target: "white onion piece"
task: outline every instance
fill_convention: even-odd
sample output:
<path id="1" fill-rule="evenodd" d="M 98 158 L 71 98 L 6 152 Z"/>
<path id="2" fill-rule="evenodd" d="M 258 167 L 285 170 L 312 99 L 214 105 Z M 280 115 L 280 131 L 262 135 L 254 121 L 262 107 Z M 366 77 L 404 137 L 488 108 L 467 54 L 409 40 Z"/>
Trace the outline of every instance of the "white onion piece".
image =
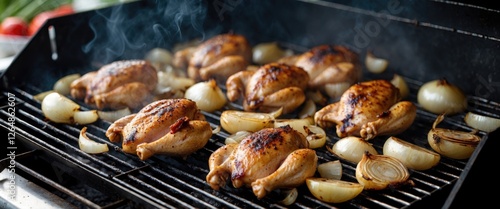
<path id="1" fill-rule="evenodd" d="M 170 89 L 172 90 L 185 90 L 196 83 L 195 82 L 194 80 L 189 78 L 176 75 L 174 71 L 164 72 L 160 71 L 157 73 L 158 77 L 158 85 L 157 89 L 162 89 L 166 87 L 172 88 Z"/>
<path id="2" fill-rule="evenodd" d="M 359 137 L 352 136 L 348 136 L 341 139 L 336 142 L 331 148 L 327 147 L 328 150 L 335 155 L 343 159 L 354 163 L 358 163 L 362 158 L 365 152 L 368 152 L 372 154 L 378 154 L 378 153 L 371 143 Z"/>
<path id="3" fill-rule="evenodd" d="M 222 108 L 227 103 L 227 99 L 225 93 L 220 89 L 215 80 L 214 79 L 204 82 L 199 82 L 188 88 L 185 93 L 184 97 L 191 100 L 195 101 L 199 109 L 208 112 L 213 112 Z"/>
<path id="4" fill-rule="evenodd" d="M 420 87 L 417 95 L 418 103 L 426 110 L 433 113 L 438 114 L 454 114 L 462 112 L 467 108 L 467 100 L 465 94 L 456 86 L 448 82 L 444 79 L 440 79 L 438 80 L 434 80 L 426 83 Z"/>
<path id="5" fill-rule="evenodd" d="M 319 164 L 317 168 L 317 170 L 319 174 L 322 178 L 333 179 L 339 180 L 341 179 L 343 170 L 341 162 L 338 160 L 334 160 L 336 161 L 331 161 Z"/>
<path id="6" fill-rule="evenodd" d="M 275 118 L 281 115 L 283 107 L 272 113 L 266 113 L 248 112 L 236 110 L 226 110 L 221 113 L 220 122 L 222 128 L 231 134 L 233 134 L 239 131 L 244 131 L 255 132 L 260 130 L 264 128 L 269 128 L 274 127 L 274 122 Z"/>
<path id="7" fill-rule="evenodd" d="M 332 203 L 340 203 L 348 201 L 354 198 L 360 194 L 363 190 L 363 186 L 358 183 L 339 180 L 313 177 L 306 179 L 306 184 L 310 192 L 318 199 L 325 202 Z"/>
<path id="8" fill-rule="evenodd" d="M 277 44 L 279 43 L 274 42 L 270 42 L 268 43 L 261 43 L 254 46 L 252 50 L 253 54 L 253 62 L 259 65 L 262 65 L 277 61 L 278 60 L 283 57 L 292 55 L 294 53 L 290 50 L 288 50 L 284 49 Z"/>
<path id="9" fill-rule="evenodd" d="M 381 190 L 386 188 L 390 186 L 394 188 L 404 185 L 409 184 L 413 185 L 413 181 L 409 179 L 410 175 L 409 171 L 402 162 L 395 158 L 390 156 L 384 155 L 373 155 L 369 153 L 365 153 L 362 158 L 359 162 L 356 167 L 356 178 L 361 185 L 363 185 L 365 190 Z"/>
<path id="10" fill-rule="evenodd" d="M 70 86 L 73 81 L 79 78 L 80 78 L 81 75 L 77 73 L 75 74 L 66 75 L 55 82 L 53 86 L 53 90 L 63 95 L 69 95 L 71 90 L 71 88 Z"/>
<path id="11" fill-rule="evenodd" d="M 401 98 L 406 98 L 409 94 L 409 88 L 406 82 L 402 76 L 395 74 L 391 82 L 394 86 L 398 88 L 401 96 Z"/>
<path id="12" fill-rule="evenodd" d="M 153 48 L 155 49 L 151 49 L 145 56 L 145 60 L 149 61 L 151 64 L 156 65 L 168 65 L 172 64 L 173 54 L 169 51 L 165 49 L 161 48 Z"/>
<path id="13" fill-rule="evenodd" d="M 298 114 L 298 118 L 302 118 L 301 119 L 309 117 L 313 117 L 317 109 L 316 105 L 313 100 L 309 99 L 307 99 L 304 103 L 303 107 L 302 108 Z"/>
<path id="14" fill-rule="evenodd" d="M 431 150 L 425 148 L 400 139 L 395 137 L 391 136 L 385 142 L 383 146 L 383 154 L 385 155 L 394 157 L 401 161 L 407 168 L 417 170 L 426 170 L 431 168 L 437 165 L 440 161 L 441 155 Z"/>
<path id="15" fill-rule="evenodd" d="M 282 204 L 287 206 L 293 204 L 296 200 L 298 196 L 298 190 L 295 188 L 291 188 L 293 189 L 282 189 L 280 193 L 286 196 L 283 200 L 279 201 Z"/>
<path id="16" fill-rule="evenodd" d="M 243 139 L 252 134 L 252 132 L 246 131 L 239 131 L 233 134 L 232 134 L 225 139 L 225 145 L 233 143 L 239 144 Z"/>
<path id="17" fill-rule="evenodd" d="M 312 117 L 306 117 L 308 118 L 298 119 L 275 119 L 274 123 L 274 127 L 279 127 L 289 125 L 294 129 L 301 133 L 305 136 L 307 136 L 307 134 L 304 128 L 304 126 L 314 125 L 314 121 Z"/>
<path id="18" fill-rule="evenodd" d="M 128 108 L 124 108 L 122 109 L 111 111 L 97 111 L 98 114 L 100 119 L 110 122 L 113 122 L 119 119 L 128 115 L 132 114 L 131 110 Z"/>
<path id="19" fill-rule="evenodd" d="M 43 100 L 48 94 L 56 92 L 53 90 L 48 90 L 50 91 L 45 91 L 37 94 L 33 96 L 33 99 L 39 102 L 42 102 Z"/>
<path id="20" fill-rule="evenodd" d="M 387 68 L 389 64 L 388 60 L 376 57 L 371 52 L 367 52 L 365 60 L 365 64 L 369 72 L 378 74 L 384 72 Z"/>
<path id="21" fill-rule="evenodd" d="M 323 128 L 320 127 L 315 125 L 308 125 L 303 127 L 306 133 L 306 139 L 308 140 L 310 149 L 316 149 L 324 146 L 326 143 L 327 138 L 326 133 Z"/>
<path id="22" fill-rule="evenodd" d="M 475 129 L 477 129 L 486 132 L 492 132 L 499 128 L 500 126 L 500 119 L 495 118 L 477 114 L 472 112 L 468 112 L 465 116 L 464 119 L 465 123 L 469 126 Z"/>
<path id="23" fill-rule="evenodd" d="M 67 123 L 71 124 L 74 123 L 74 112 L 79 111 L 80 107 L 78 104 L 66 97 L 56 92 L 54 92 L 47 95 L 43 100 L 41 106 L 42 111 L 45 117 L 51 121 L 58 123 Z"/>
<path id="24" fill-rule="evenodd" d="M 80 132 L 79 138 L 78 141 L 80 150 L 87 153 L 94 154 L 102 153 L 110 151 L 106 143 L 99 143 L 88 138 L 88 136 L 86 134 L 87 127 L 83 127 Z"/>
<path id="25" fill-rule="evenodd" d="M 74 123 L 77 124 L 83 125 L 92 123 L 98 120 L 99 116 L 97 112 L 97 110 L 88 110 L 86 111 L 75 111 L 73 117 Z"/>
<path id="26" fill-rule="evenodd" d="M 455 130 L 446 129 L 440 128 L 435 128 L 444 118 L 444 114 L 438 116 L 433 124 L 432 128 L 428 134 L 428 142 L 433 150 L 444 156 L 455 159 L 466 159 L 470 157 L 479 143 L 481 138 L 473 133 L 466 132 Z"/>
<path id="27" fill-rule="evenodd" d="M 343 82 L 339 83 L 331 84 L 326 84 L 325 87 L 325 91 L 328 96 L 334 100 L 339 100 L 342 95 L 351 85 L 351 83 L 347 82 Z"/>

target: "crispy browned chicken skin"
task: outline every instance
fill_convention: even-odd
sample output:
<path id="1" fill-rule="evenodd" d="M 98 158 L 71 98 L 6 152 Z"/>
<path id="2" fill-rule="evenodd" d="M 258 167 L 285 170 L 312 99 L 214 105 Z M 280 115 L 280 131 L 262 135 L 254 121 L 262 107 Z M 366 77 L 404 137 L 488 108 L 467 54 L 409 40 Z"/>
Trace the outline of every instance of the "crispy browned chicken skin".
<path id="1" fill-rule="evenodd" d="M 176 67 L 181 68 L 187 68 L 188 76 L 196 81 L 205 81 L 213 78 L 220 83 L 224 83 L 229 76 L 235 73 L 246 69 L 247 65 L 251 64 L 252 54 L 252 49 L 246 38 L 244 36 L 236 34 L 220 34 L 209 39 L 197 46 L 184 49 L 175 53 L 173 62 Z"/>
<path id="2" fill-rule="evenodd" d="M 303 68 L 310 75 L 310 79 L 308 83 L 308 89 L 316 89 L 324 92 L 326 85 L 346 82 L 350 84 L 353 84 L 361 79 L 362 73 L 361 67 L 359 61 L 358 55 L 346 47 L 335 45 L 319 45 L 302 54 L 285 57 L 278 61 L 284 63 L 297 66 Z"/>
<path id="3" fill-rule="evenodd" d="M 99 109 L 109 108 L 114 109 L 118 109 L 127 107 L 132 109 L 141 108 L 152 101 L 153 97 L 153 92 L 158 82 L 157 72 L 155 68 L 147 62 L 143 60 L 121 60 L 105 65 L 97 71 L 93 71 L 86 74 L 71 83 L 71 96 L 77 99 L 83 99 L 85 103 L 95 106 Z"/>
<path id="4" fill-rule="evenodd" d="M 315 123 L 322 127 L 327 128 L 336 125 L 336 131 L 338 136 L 342 138 L 351 135 L 360 136 L 366 139 L 371 139 L 378 135 L 391 135 L 400 133 L 406 130 L 413 122 L 416 116 L 416 107 L 412 102 L 406 101 L 400 101 L 401 97 L 398 89 L 388 81 L 384 80 L 375 80 L 358 83 L 352 86 L 342 95 L 340 101 L 326 106 L 315 113 L 314 117 Z"/>
<path id="5" fill-rule="evenodd" d="M 229 177 L 234 187 L 239 188 L 243 186 L 251 187 L 257 198 L 262 198 L 271 191 L 280 188 L 292 188 L 297 187 L 305 182 L 306 178 L 313 176 L 315 173 L 318 159 L 315 151 L 308 148 L 308 142 L 304 136 L 289 126 L 285 126 L 277 128 L 269 128 L 263 129 L 248 136 L 238 144 L 229 144 L 219 148 L 209 157 L 209 167 L 210 171 L 205 179 L 213 189 L 218 190 L 225 185 Z"/>
<path id="6" fill-rule="evenodd" d="M 271 63 L 262 66 L 257 70 L 247 70 L 239 72 L 229 77 L 226 82 L 227 92 L 227 96 L 229 100 L 234 102 L 243 96 L 243 107 L 245 111 L 253 111 L 270 112 L 283 107 L 283 113 L 289 113 L 293 111 L 305 101 L 305 92 L 309 79 L 309 75 L 302 68 L 281 63 Z"/>
<path id="7" fill-rule="evenodd" d="M 110 125 L 106 132 L 106 136 L 113 142 L 118 142 L 123 140 L 122 145 L 123 152 L 140 155 L 141 159 L 149 157 L 153 153 L 148 152 L 169 154 L 175 156 L 184 156 L 189 154 L 204 146 L 212 135 L 212 131 L 210 126 L 194 101 L 187 99 L 166 99 L 156 101 L 142 108 L 138 113 L 123 117 Z M 137 149 L 142 146 L 139 154 Z M 171 148 L 176 146 L 176 150 Z"/>

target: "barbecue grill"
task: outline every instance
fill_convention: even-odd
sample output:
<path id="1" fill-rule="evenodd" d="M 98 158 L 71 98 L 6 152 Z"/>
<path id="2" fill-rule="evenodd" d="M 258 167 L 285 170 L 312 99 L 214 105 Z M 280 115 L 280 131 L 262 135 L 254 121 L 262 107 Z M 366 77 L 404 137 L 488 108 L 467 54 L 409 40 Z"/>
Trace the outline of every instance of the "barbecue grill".
<path id="1" fill-rule="evenodd" d="M 226 187 L 218 191 L 212 190 L 205 180 L 208 170 L 208 156 L 223 144 L 229 134 L 223 131 L 213 136 L 205 147 L 184 159 L 157 155 L 143 162 L 136 156 L 122 152 L 120 144 L 110 142 L 105 135 L 109 122 L 100 120 L 87 126 L 87 135 L 92 139 L 109 145 L 111 151 L 101 154 L 86 154 L 79 149 L 77 140 L 82 126 L 52 123 L 46 120 L 41 111 L 41 104 L 32 97 L 36 94 L 51 89 L 54 82 L 63 76 L 75 73 L 84 74 L 112 61 L 144 57 L 147 51 L 157 47 L 172 49 L 173 45 L 198 38 L 203 40 L 220 33 L 231 32 L 245 35 L 253 45 L 263 42 L 277 41 L 298 53 L 323 43 L 346 45 L 364 57 L 369 50 L 391 61 L 389 67 L 383 74 L 371 74 L 364 70 L 364 80 L 380 78 L 389 80 L 396 73 L 404 77 L 410 88 L 409 100 L 416 104 L 416 92 L 424 82 L 442 77 L 460 87 L 468 96 L 469 110 L 500 119 L 499 73 L 496 69 L 496 55 L 500 54 L 498 30 L 494 28 L 500 12 L 481 5 L 440 1 L 417 2 L 381 1 L 368 3 L 355 1 L 270 1 L 255 3 L 236 0 L 216 1 L 138 1 L 101 9 L 50 19 L 33 38 L 2 75 L 0 105 L 2 136 L 8 135 L 12 145 L 4 141 L 7 153 L 15 153 L 0 158 L 4 188 L 16 187 L 16 201 L 10 200 L 7 189 L 0 195 L 4 207 L 20 207 L 34 204 L 57 208 L 327 208 L 398 208 L 441 207 L 446 208 L 460 204 L 477 177 L 488 178 L 488 174 L 478 173 L 484 168 L 495 137 L 499 131 L 488 134 L 480 131 L 481 141 L 471 157 L 465 160 L 456 160 L 444 157 L 436 167 L 425 171 L 411 171 L 411 179 L 415 182 L 415 186 L 379 191 L 364 191 L 355 199 L 339 204 L 324 203 L 313 197 L 305 186 L 299 187 L 299 196 L 294 204 L 289 206 L 279 205 L 279 192 L 274 192 L 262 199 L 257 199 L 249 189 Z M 398 137 L 427 148 L 427 134 L 437 116 L 418 107 L 417 118 L 412 126 Z M 463 121 L 464 113 L 446 117 L 440 126 L 458 130 L 473 131 Z M 341 160 L 343 167 L 343 179 L 355 182 L 355 164 Z M 321 147 L 317 152 L 320 163 L 339 159 Z M 214 128 L 218 126 L 221 110 L 213 113 L 203 112 Z M 371 141 L 381 154 L 384 137 L 377 137 Z M 328 130 L 328 147 L 339 139 L 333 130 Z M 17 176 L 14 184 L 9 179 L 12 175 Z M 242 108 L 237 103 L 232 108 Z M 8 173 L 13 167 L 16 172 Z"/>

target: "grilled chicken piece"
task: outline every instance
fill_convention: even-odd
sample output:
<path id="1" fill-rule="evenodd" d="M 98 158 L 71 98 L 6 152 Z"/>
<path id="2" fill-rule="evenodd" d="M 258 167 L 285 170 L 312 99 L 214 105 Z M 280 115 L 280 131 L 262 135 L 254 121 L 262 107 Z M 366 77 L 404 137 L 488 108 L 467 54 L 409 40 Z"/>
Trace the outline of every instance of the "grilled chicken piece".
<path id="1" fill-rule="evenodd" d="M 124 60 L 113 62 L 102 67 L 97 71 L 92 71 L 84 75 L 71 83 L 71 93 L 72 97 L 79 99 L 90 105 L 94 105 L 99 109 L 109 108 L 114 109 L 118 109 L 127 107 L 133 109 L 142 108 L 153 100 L 153 92 L 158 82 L 157 72 L 155 68 L 147 62 L 143 60 Z"/>
<path id="2" fill-rule="evenodd" d="M 139 144 L 143 147 L 140 151 L 139 156 L 144 156 L 140 158 L 145 158 L 149 157 L 147 152 L 160 153 L 165 153 L 176 156 L 183 156 L 195 151 L 206 144 L 212 133 L 209 125 L 204 116 L 193 101 L 188 99 L 166 99 L 153 102 L 143 108 L 137 113 L 126 116 L 116 121 L 107 128 L 106 135 L 110 141 L 115 142 L 123 141 L 122 148 L 125 153 L 137 154 Z M 174 145 L 178 148 L 178 153 L 171 152 Z M 180 147 L 179 143 L 189 143 L 184 144 Z"/>
<path id="3" fill-rule="evenodd" d="M 145 160 L 155 154 L 162 154 L 170 156 L 174 156 L 185 157 L 198 150 L 204 147 L 212 135 L 212 130 L 210 125 L 207 121 L 199 120 L 191 120 L 186 117 L 180 118 L 179 120 L 170 127 L 170 132 L 155 141 L 148 143 L 143 143 L 138 145 L 136 151 L 137 154 L 141 160 Z"/>
<path id="4" fill-rule="evenodd" d="M 209 184 L 214 190 L 218 190 L 226 185 L 229 176 L 234 187 L 239 188 L 243 186 L 251 187 L 257 198 L 261 199 L 267 194 L 275 189 L 284 188 L 294 188 L 299 186 L 305 182 L 306 178 L 313 176 L 316 171 L 318 158 L 315 151 L 308 148 L 309 144 L 303 135 L 287 125 L 279 128 L 269 128 L 263 129 L 248 136 L 238 144 L 229 144 L 221 147 L 211 154 L 209 161 L 209 172 L 206 179 Z"/>
<path id="5" fill-rule="evenodd" d="M 306 97 L 304 93 L 310 76 L 302 68 L 279 63 L 271 63 L 260 67 L 258 70 L 248 70 L 239 72 L 229 77 L 226 83 L 228 99 L 233 102 L 237 100 L 244 94 L 243 107 L 245 111 L 253 111 L 270 112 L 283 107 L 283 113 L 289 113 L 293 111 L 303 103 Z"/>
<path id="6" fill-rule="evenodd" d="M 284 63 L 300 67 L 307 71 L 310 77 L 308 88 L 312 90 L 319 90 L 323 92 L 326 92 L 325 88 L 328 88 L 328 85 L 346 82 L 350 84 L 353 84 L 357 82 L 361 79 L 362 73 L 361 67 L 359 63 L 358 55 L 344 46 L 326 45 L 319 45 L 302 54 L 283 58 L 278 61 Z"/>
<path id="7" fill-rule="evenodd" d="M 205 81 L 213 78 L 219 83 L 224 83 L 229 76 L 235 73 L 246 69 L 247 65 L 251 62 L 252 56 L 252 50 L 250 45 L 244 36 L 235 34 L 221 34 L 207 40 L 194 48 L 192 47 L 181 50 L 175 53 L 173 62 L 176 67 L 181 68 L 187 66 L 188 76 L 196 81 Z"/>
<path id="8" fill-rule="evenodd" d="M 360 136 L 366 140 L 371 139 L 378 135 L 392 135 L 400 133 L 406 130 L 413 122 L 416 116 L 416 107 L 412 102 L 406 101 L 400 101 L 401 97 L 398 89 L 389 82 L 385 80 L 375 80 L 358 83 L 352 86 L 342 95 L 340 101 L 326 106 L 315 113 L 314 117 L 315 123 L 324 128 L 327 128 L 336 125 L 336 131 L 338 136 L 342 138 L 348 136 Z"/>

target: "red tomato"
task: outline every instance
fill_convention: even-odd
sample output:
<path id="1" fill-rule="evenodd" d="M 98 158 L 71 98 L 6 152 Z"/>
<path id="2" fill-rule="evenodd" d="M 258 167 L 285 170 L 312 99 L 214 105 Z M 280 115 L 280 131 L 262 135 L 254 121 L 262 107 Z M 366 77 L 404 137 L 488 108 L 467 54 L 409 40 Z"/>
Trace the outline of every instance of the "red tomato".
<path id="1" fill-rule="evenodd" d="M 18 17 L 6 17 L 2 22 L 0 26 L 0 34 L 8 35 L 12 35 L 23 36 L 27 35 L 28 27 L 28 25 L 22 18 Z"/>
<path id="2" fill-rule="evenodd" d="M 29 26 L 28 31 L 28 35 L 34 35 L 45 22 L 48 19 L 74 13 L 74 11 L 71 6 L 72 5 L 63 5 L 51 11 L 47 11 L 40 13 L 34 17 Z"/>

